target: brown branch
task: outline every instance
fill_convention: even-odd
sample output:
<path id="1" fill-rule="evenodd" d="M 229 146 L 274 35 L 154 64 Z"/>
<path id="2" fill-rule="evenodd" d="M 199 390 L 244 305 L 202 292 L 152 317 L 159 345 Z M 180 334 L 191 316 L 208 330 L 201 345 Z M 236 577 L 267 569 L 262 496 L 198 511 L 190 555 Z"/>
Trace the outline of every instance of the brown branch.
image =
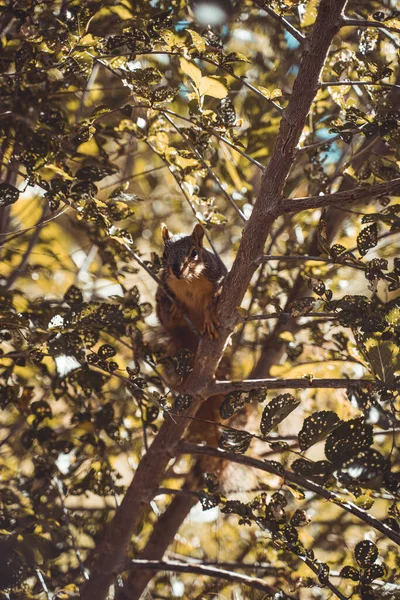
<path id="1" fill-rule="evenodd" d="M 279 205 L 285 183 L 295 156 L 298 143 L 314 98 L 319 88 L 320 76 L 332 41 L 340 26 L 341 15 L 347 0 L 321 0 L 313 29 L 304 46 L 301 63 L 288 106 L 283 113 L 279 131 L 269 164 L 264 171 L 260 192 L 251 215 L 245 226 L 236 259 L 225 281 L 218 310 L 221 323 L 218 339 L 211 340 L 204 336 L 200 342 L 196 357 L 194 369 L 182 386 L 180 391 L 193 397 L 190 407 L 183 413 L 187 417 L 194 416 L 207 395 L 207 389 L 219 362 L 227 339 L 239 319 L 236 309 L 240 305 L 257 266 L 255 260 L 263 254 L 265 242 L 276 217 L 280 214 Z M 176 455 L 179 443 L 188 426 L 189 419 L 181 419 L 175 424 L 168 418 L 161 427 L 151 447 L 141 460 L 124 498 L 112 521 L 108 524 L 102 542 L 97 546 L 89 580 L 81 589 L 81 600 L 104 600 L 117 571 L 121 568 L 132 536 L 141 524 L 149 503 L 156 493 L 170 459 Z"/>
<path id="2" fill-rule="evenodd" d="M 400 89 L 400 85 L 388 83 L 381 82 L 361 81 L 331 81 L 329 82 L 321 82 L 321 87 L 343 86 L 347 85 L 352 86 L 368 86 L 392 88 Z"/>
<path id="3" fill-rule="evenodd" d="M 391 195 L 396 195 L 400 190 L 400 177 L 387 182 L 355 188 L 353 189 L 320 196 L 313 196 L 309 197 L 288 199 L 286 198 L 281 200 L 279 208 L 281 214 L 288 213 L 299 212 L 305 210 L 313 209 L 340 204 L 357 202 L 366 199 L 376 198 Z"/>
<path id="4" fill-rule="evenodd" d="M 299 156 L 304 153 L 322 146 L 328 145 L 342 138 L 341 137 L 338 133 L 338 135 L 333 136 L 324 140 L 320 140 L 312 144 L 306 146 L 300 147 L 297 150 L 297 155 Z"/>
<path id="5" fill-rule="evenodd" d="M 318 318 L 332 319 L 334 320 L 338 318 L 338 315 L 334 313 L 312 312 L 302 315 L 294 315 L 290 313 L 286 312 L 282 312 L 278 313 L 264 314 L 254 315 L 250 315 L 243 320 L 246 322 L 263 320 L 278 319 L 285 322 L 290 319 L 305 318 Z"/>
<path id="6" fill-rule="evenodd" d="M 354 262 L 346 261 L 346 252 L 342 259 L 338 258 L 335 260 L 331 258 L 318 256 L 302 255 L 263 255 L 260 260 L 260 264 L 272 261 L 293 262 L 306 262 L 310 261 L 321 262 L 353 268 L 359 270 L 365 270 L 365 265 L 360 261 L 356 261 L 354 258 Z"/>
<path id="7" fill-rule="evenodd" d="M 349 389 L 354 387 L 361 388 L 369 388 L 375 384 L 374 380 L 370 379 L 323 379 L 316 379 L 304 377 L 305 378 L 278 379 L 280 378 L 250 379 L 239 381 L 216 381 L 210 384 L 207 390 L 208 395 L 226 394 L 236 391 L 248 391 L 259 388 L 274 389 Z M 400 383 L 389 387 L 392 389 L 400 389 Z"/>
<path id="8" fill-rule="evenodd" d="M 129 567 L 139 571 L 143 570 L 170 571 L 184 573 L 191 573 L 203 576 L 213 577 L 226 580 L 235 583 L 244 584 L 254 589 L 260 590 L 269 594 L 276 594 L 277 590 L 260 578 L 252 577 L 234 572 L 205 565 L 193 564 L 170 560 L 164 561 L 135 559 L 129 562 Z M 292 598 L 290 595 L 286 597 Z"/>
<path id="9" fill-rule="evenodd" d="M 380 520 L 371 515 L 365 510 L 360 508 L 351 502 L 342 499 L 340 495 L 327 489 L 312 481 L 300 475 L 286 469 L 278 469 L 269 463 L 250 457 L 238 454 L 227 452 L 223 450 L 204 445 L 199 445 L 186 442 L 181 442 L 179 448 L 182 454 L 206 455 L 220 458 L 222 460 L 227 460 L 258 469 L 271 474 L 281 477 L 287 481 L 310 491 L 323 498 L 337 505 L 343 509 L 378 531 L 398 545 L 400 545 L 400 533 L 393 530 Z"/>
<path id="10" fill-rule="evenodd" d="M 361 19 L 343 18 L 341 25 L 341 27 L 352 26 L 363 28 L 364 27 L 369 27 L 381 29 L 399 34 L 400 34 L 400 29 L 386 25 L 386 24 L 381 22 L 368 20 L 366 19 Z"/>
<path id="11" fill-rule="evenodd" d="M 190 510 L 198 501 L 198 494 L 190 490 L 191 486 L 196 483 L 196 477 L 190 474 L 182 490 L 174 490 L 175 497 L 165 511 L 154 525 L 153 530 L 145 547 L 139 556 L 140 560 L 147 561 L 151 560 L 154 562 L 161 561 L 168 547 L 172 542 L 176 533 L 188 514 Z M 130 574 L 124 583 L 124 587 L 117 592 L 116 600 L 134 600 L 139 599 L 153 576 L 152 569 L 147 569 L 143 568 Z M 163 493 L 161 488 L 158 493 Z"/>

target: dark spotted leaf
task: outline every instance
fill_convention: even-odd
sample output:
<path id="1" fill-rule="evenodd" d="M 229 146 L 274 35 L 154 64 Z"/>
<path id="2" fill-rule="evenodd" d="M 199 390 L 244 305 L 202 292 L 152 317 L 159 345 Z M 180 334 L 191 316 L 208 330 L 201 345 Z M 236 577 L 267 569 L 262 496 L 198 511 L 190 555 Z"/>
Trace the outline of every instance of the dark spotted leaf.
<path id="1" fill-rule="evenodd" d="M 46 418 L 51 418 L 52 416 L 52 412 L 50 406 L 47 402 L 40 400 L 41 401 L 36 401 L 31 403 L 30 407 L 32 414 L 34 414 L 38 420 L 42 420 Z"/>
<path id="2" fill-rule="evenodd" d="M 291 519 L 291 522 L 293 526 L 298 527 L 302 527 L 308 525 L 311 521 L 311 519 L 305 511 L 300 509 L 297 509 L 293 515 Z"/>
<path id="3" fill-rule="evenodd" d="M 359 570 L 352 566 L 346 566 L 341 569 L 340 573 L 340 577 L 354 581 L 359 581 L 360 579 L 360 574 Z"/>
<path id="4" fill-rule="evenodd" d="M 355 550 L 355 557 L 359 565 L 364 569 L 369 567 L 375 563 L 378 557 L 378 549 L 376 545 L 372 542 L 368 540 L 363 540 L 356 545 Z"/>
<path id="5" fill-rule="evenodd" d="M 212 494 L 204 492 L 199 493 L 199 499 L 202 506 L 203 511 L 209 510 L 219 505 L 220 501 L 220 496 L 217 494 Z"/>
<path id="6" fill-rule="evenodd" d="M 339 425 L 329 436 L 325 444 L 325 454 L 327 459 L 336 464 L 342 464 L 356 455 L 363 450 L 368 448 L 373 442 L 372 425 L 366 424 L 363 417 L 360 417 L 355 419 L 347 421 Z"/>
<path id="7" fill-rule="evenodd" d="M 20 192 L 16 187 L 7 183 L 0 183 L 0 207 L 8 206 L 14 204 L 18 200 Z"/>
<path id="8" fill-rule="evenodd" d="M 313 292 L 319 296 L 323 296 L 326 290 L 325 285 L 320 279 L 314 278 L 310 278 L 308 281 L 308 286 Z"/>
<path id="9" fill-rule="evenodd" d="M 185 395 L 179 394 L 181 395 L 176 396 L 174 403 L 174 409 L 179 413 L 180 413 L 186 410 L 191 404 L 192 400 L 192 396 L 188 394 L 183 394 Z"/>
<path id="10" fill-rule="evenodd" d="M 281 539 L 282 539 L 288 544 L 295 544 L 298 540 L 298 533 L 296 529 L 296 528 L 291 525 L 285 525 L 281 530 Z"/>
<path id="11" fill-rule="evenodd" d="M 81 290 L 76 286 L 72 285 L 67 291 L 64 296 L 64 301 L 71 306 L 78 304 L 80 304 L 83 302 L 83 298 Z"/>
<path id="12" fill-rule="evenodd" d="M 304 297 L 290 303 L 289 308 L 290 308 L 290 312 L 293 317 L 297 317 L 305 315 L 312 311 L 313 308 L 316 301 L 315 298 L 309 297 Z"/>
<path id="13" fill-rule="evenodd" d="M 234 106 L 232 102 L 229 98 L 223 98 L 216 112 L 217 115 L 225 126 L 226 127 L 233 126 L 236 120 L 236 115 Z"/>
<path id="14" fill-rule="evenodd" d="M 357 244 L 358 250 L 361 256 L 363 256 L 367 253 L 369 249 L 373 248 L 377 245 L 378 239 L 378 228 L 376 223 L 372 223 L 372 224 L 362 229 L 357 238 Z"/>
<path id="15" fill-rule="evenodd" d="M 318 225 L 317 230 L 318 240 L 318 244 L 319 248 L 323 254 L 329 255 L 330 251 L 329 243 L 328 239 L 327 230 L 326 209 L 324 208 L 321 215 Z"/>
<path id="16" fill-rule="evenodd" d="M 224 450 L 236 453 L 241 454 L 245 453 L 249 447 L 253 436 L 245 431 L 240 431 L 224 430 L 221 432 L 221 436 L 218 441 L 218 446 Z"/>
<path id="17" fill-rule="evenodd" d="M 299 445 L 301 450 L 304 451 L 311 447 L 311 446 L 325 438 L 340 422 L 338 415 L 332 411 L 319 411 L 314 413 L 304 421 L 303 426 L 298 435 Z"/>
<path id="18" fill-rule="evenodd" d="M 100 166 L 102 167 L 94 166 L 84 166 L 76 172 L 76 177 L 81 180 L 87 180 L 93 182 L 99 181 L 106 177 L 116 173 L 119 170 L 115 167 L 107 166 Z"/>
<path id="19" fill-rule="evenodd" d="M 173 102 L 178 94 L 180 89 L 176 88 L 172 88 L 168 86 L 161 86 L 153 91 L 150 99 L 152 104 L 156 104 L 166 102 Z"/>
<path id="20" fill-rule="evenodd" d="M 330 570 L 328 564 L 317 561 L 318 574 L 318 578 L 320 582 L 320 583 L 324 584 L 328 581 L 329 577 Z"/>
<path id="21" fill-rule="evenodd" d="M 297 400 L 290 394 L 281 394 L 270 401 L 264 409 L 262 415 L 260 426 L 261 433 L 265 436 L 288 416 L 301 402 Z"/>
<path id="22" fill-rule="evenodd" d="M 375 594 L 374 589 L 369 585 L 365 585 L 360 586 L 360 592 L 361 600 L 377 600 L 377 596 Z"/>
<path id="23" fill-rule="evenodd" d="M 385 570 L 383 565 L 379 564 L 373 564 L 365 569 L 362 575 L 361 579 L 363 583 L 368 584 L 373 582 L 373 581 L 382 577 L 385 575 Z"/>
<path id="24" fill-rule="evenodd" d="M 176 373 L 182 378 L 186 377 L 192 369 L 193 357 L 193 353 L 186 349 L 180 349 L 178 353 L 169 359 L 172 363 Z"/>
<path id="25" fill-rule="evenodd" d="M 103 344 L 98 350 L 98 354 L 100 357 L 105 359 L 110 358 L 116 355 L 116 351 L 115 349 L 112 345 L 108 344 Z"/>
<path id="26" fill-rule="evenodd" d="M 271 460 L 264 460 L 263 462 L 271 469 L 277 474 L 283 476 L 284 474 L 284 470 L 283 466 L 279 462 Z"/>
<path id="27" fill-rule="evenodd" d="M 224 400 L 219 409 L 220 415 L 223 420 L 230 418 L 234 414 L 244 407 L 245 403 L 248 402 L 249 394 L 240 391 L 236 391 L 228 394 L 224 397 Z"/>
<path id="28" fill-rule="evenodd" d="M 328 461 L 316 461 L 316 462 L 302 458 L 298 458 L 291 465 L 294 472 L 301 474 L 306 477 L 312 478 L 319 477 L 323 476 L 329 473 L 332 469 L 332 464 Z"/>
<path id="29" fill-rule="evenodd" d="M 355 456 L 351 458 L 343 464 L 340 470 L 341 473 L 346 473 L 348 477 L 357 481 L 357 482 L 365 484 L 379 476 L 382 476 L 389 466 L 388 462 L 381 453 L 376 450 L 368 448 L 359 453 Z"/>
<path id="30" fill-rule="evenodd" d="M 210 473 L 206 472 L 204 475 L 204 481 L 205 487 L 208 493 L 212 494 L 217 492 L 219 488 L 219 482 L 217 477 L 214 473 Z"/>

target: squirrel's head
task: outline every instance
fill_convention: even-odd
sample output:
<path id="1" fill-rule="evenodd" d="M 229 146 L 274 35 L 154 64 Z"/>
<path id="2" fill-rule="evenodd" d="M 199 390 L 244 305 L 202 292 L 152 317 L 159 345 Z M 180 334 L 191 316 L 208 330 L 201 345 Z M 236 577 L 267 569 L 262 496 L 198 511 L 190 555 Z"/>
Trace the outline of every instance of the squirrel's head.
<path id="1" fill-rule="evenodd" d="M 169 232 L 165 224 L 161 227 L 164 244 L 164 250 L 163 257 L 165 264 L 165 268 L 170 276 L 183 280 L 190 280 L 200 276 L 205 267 L 203 259 L 204 250 L 203 245 L 204 229 L 200 224 L 196 224 L 191 234 L 186 236 L 182 234 L 178 234 L 171 237 Z"/>

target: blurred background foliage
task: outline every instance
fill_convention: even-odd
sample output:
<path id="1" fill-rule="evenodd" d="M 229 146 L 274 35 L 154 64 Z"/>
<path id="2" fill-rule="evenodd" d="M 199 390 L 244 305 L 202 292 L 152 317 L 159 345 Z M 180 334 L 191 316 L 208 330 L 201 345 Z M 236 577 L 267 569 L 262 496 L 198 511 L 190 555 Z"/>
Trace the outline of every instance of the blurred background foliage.
<path id="1" fill-rule="evenodd" d="M 76 598 L 88 572 L 87 561 L 162 420 L 174 410 L 174 397 L 165 382 L 154 305 L 155 279 L 161 267 L 161 221 L 173 231 L 189 232 L 197 220 L 205 226 L 210 243 L 230 267 L 258 192 L 262 168 L 267 162 L 300 65 L 301 36 L 310 32 L 319 4 L 314 0 L 245 1 L 233 3 L 229 20 L 211 28 L 195 20 L 192 8 L 182 1 L 17 1 L 0 1 L 0 405 L 0 598 Z M 371 379 L 371 386 L 361 390 L 303 390 L 277 398 L 274 392 L 229 395 L 221 410 L 221 421 L 241 409 L 241 430 L 221 428 L 221 447 L 266 458 L 339 494 L 339 506 L 285 482 L 276 474 L 256 481 L 231 467 L 220 487 L 209 479 L 200 504 L 194 507 L 168 551 L 168 557 L 218 565 L 263 578 L 276 590 L 275 598 L 362 598 L 399 597 L 397 544 L 341 508 L 348 501 L 366 510 L 399 537 L 399 330 L 399 205 L 388 197 L 354 207 L 302 212 L 279 219 L 265 250 L 266 255 L 243 303 L 243 320 L 225 353 L 234 377 L 309 377 Z M 286 187 L 286 196 L 300 198 L 398 178 L 398 91 L 399 15 L 391 1 L 350 1 L 345 15 L 373 25 L 343 27 L 334 40 Z M 242 583 L 161 571 L 153 580 L 152 598 L 272 598 Z M 131 556 L 137 556 L 172 496 L 165 491 L 153 501 L 140 535 L 132 541 Z M 171 466 L 164 488 L 180 488 L 192 463 L 184 457 Z M 279 16 L 283 16 L 300 36 L 292 35 Z"/>

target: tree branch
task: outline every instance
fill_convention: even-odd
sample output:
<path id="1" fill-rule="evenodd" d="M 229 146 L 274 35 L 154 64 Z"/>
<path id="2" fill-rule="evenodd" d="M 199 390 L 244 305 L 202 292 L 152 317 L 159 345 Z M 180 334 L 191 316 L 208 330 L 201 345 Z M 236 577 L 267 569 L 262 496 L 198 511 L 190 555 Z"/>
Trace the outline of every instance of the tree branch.
<path id="1" fill-rule="evenodd" d="M 376 198 L 391 195 L 396 195 L 400 190 L 400 177 L 391 181 L 373 185 L 360 187 L 350 190 L 317 196 L 309 197 L 288 199 L 286 198 L 281 200 L 279 209 L 281 214 L 298 212 L 305 210 L 320 208 L 333 205 L 357 202 L 366 199 Z"/>
<path id="2" fill-rule="evenodd" d="M 400 34 L 400 29 L 386 25 L 385 23 L 363 19 L 343 18 L 340 27 L 353 26 L 362 28 L 365 27 L 370 27 L 387 30 L 395 33 Z"/>
<path id="3" fill-rule="evenodd" d="M 400 89 L 400 85 L 388 83 L 381 82 L 361 81 L 331 81 L 329 82 L 321 82 L 321 87 L 343 86 L 347 85 L 354 86 L 368 86 L 392 88 Z"/>
<path id="4" fill-rule="evenodd" d="M 336 135 L 324 140 L 320 140 L 312 144 L 306 146 L 300 147 L 297 150 L 297 154 L 298 156 L 306 152 L 317 148 L 323 146 L 328 145 L 342 138 L 341 137 L 340 135 Z"/>
<path id="5" fill-rule="evenodd" d="M 365 388 L 376 387 L 374 380 L 370 379 L 314 379 L 305 377 L 303 378 L 281 379 L 277 378 L 251 379 L 236 382 L 234 381 L 215 381 L 209 385 L 207 392 L 210 396 L 215 395 L 226 394 L 236 391 L 248 391 L 259 388 L 274 389 L 350 389 L 354 387 L 361 388 Z M 392 389 L 400 389 L 400 383 L 389 387 Z"/>
<path id="6" fill-rule="evenodd" d="M 319 256 L 301 255 L 263 255 L 260 260 L 260 264 L 262 264 L 270 261 L 293 262 L 309 262 L 307 261 L 321 262 L 353 268 L 359 270 L 365 270 L 365 265 L 359 261 L 354 260 L 354 262 L 350 262 L 345 260 L 346 256 L 344 255 L 342 260 L 338 259 L 335 260 L 331 258 L 323 257 Z"/>
<path id="7" fill-rule="evenodd" d="M 312 481 L 300 475 L 286 469 L 277 469 L 271 464 L 261 460 L 239 454 L 232 453 L 219 449 L 204 445 L 199 445 L 186 442 L 181 442 L 179 446 L 180 452 L 194 455 L 201 454 L 220 458 L 222 460 L 227 460 L 258 469 L 282 478 L 316 494 L 337 505 L 358 518 L 371 527 L 375 529 L 400 546 L 400 534 L 389 527 L 383 522 L 371 515 L 365 510 L 360 508 L 351 502 L 342 499 L 340 495 L 327 489 Z"/>
<path id="8" fill-rule="evenodd" d="M 234 572 L 205 565 L 193 564 L 170 560 L 164 561 L 136 559 L 129 562 L 130 569 L 145 570 L 168 571 L 187 573 L 191 573 L 203 576 L 213 577 L 226 580 L 235 583 L 244 584 L 254 589 L 257 589 L 267 593 L 275 595 L 278 590 L 268 584 L 260 578 L 252 577 Z M 292 598 L 290 595 L 286 597 Z"/>

